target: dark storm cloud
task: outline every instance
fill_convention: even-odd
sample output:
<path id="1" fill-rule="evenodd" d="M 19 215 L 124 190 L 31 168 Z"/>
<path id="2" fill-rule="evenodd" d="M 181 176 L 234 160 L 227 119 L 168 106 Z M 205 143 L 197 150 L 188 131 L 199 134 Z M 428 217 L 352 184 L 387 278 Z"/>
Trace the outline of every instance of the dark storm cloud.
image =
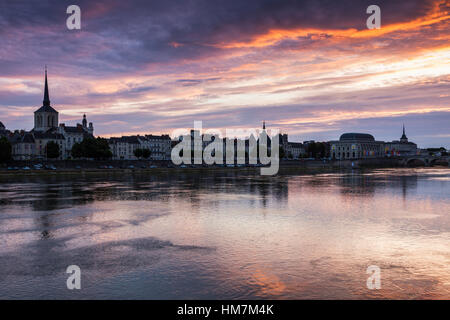
<path id="1" fill-rule="evenodd" d="M 74 3 L 68 0 L 38 1 L 0 0 L 0 106 L 2 121 L 10 128 L 31 128 L 33 109 L 42 103 L 42 76 L 44 64 L 49 65 L 51 99 L 64 122 L 79 119 L 78 113 L 88 112 L 89 121 L 95 121 L 96 134 L 105 135 L 132 132 L 167 132 L 176 127 L 191 127 L 194 120 L 203 120 L 206 127 L 258 127 L 263 119 L 299 138 L 333 139 L 348 128 L 365 131 L 370 128 L 383 139 L 397 138 L 397 124 L 409 119 L 416 125 L 423 114 L 425 128 L 422 136 L 435 136 L 440 129 L 441 139 L 450 133 L 439 119 L 448 119 L 448 44 L 448 10 L 438 11 L 438 20 L 432 10 L 439 3 L 444 6 L 446 2 L 437 0 L 377 1 L 382 11 L 382 30 L 366 30 L 366 9 L 373 1 L 287 0 L 262 0 L 94 1 L 80 0 L 75 3 L 81 7 L 82 28 L 79 32 L 66 29 L 66 7 Z M 384 124 L 389 122 L 396 131 L 384 131 Z M 433 126 L 434 119 L 441 128 Z M 333 118 L 331 110 L 339 116 Z"/>
<path id="2" fill-rule="evenodd" d="M 0 67 L 4 74 L 23 72 L 32 65 L 50 63 L 57 65 L 60 72 L 69 72 L 70 64 L 76 63 L 78 67 L 76 73 L 94 75 L 129 71 L 149 63 L 165 63 L 178 60 L 199 58 L 218 54 L 221 50 L 212 46 L 218 43 L 248 39 L 254 35 L 263 33 L 275 28 L 354 28 L 365 29 L 366 9 L 373 1 L 349 1 L 309 0 L 305 1 L 255 0 L 238 1 L 220 0 L 174 1 L 148 1 L 144 0 L 124 1 L 78 1 L 82 14 L 82 30 L 73 32 L 66 29 L 65 22 L 67 15 L 64 11 L 73 1 L 43 1 L 35 2 L 31 5 L 29 1 L 2 1 L 0 8 L 0 34 L 8 45 L 3 51 Z M 430 1 L 378 1 L 377 4 L 383 8 L 383 24 L 409 20 L 420 16 L 430 9 Z M 27 52 L 31 56 L 26 59 L 20 54 L 15 58 L 13 53 Z M 8 49 L 14 42 L 17 46 L 10 54 Z M 289 46 L 288 41 L 282 45 Z"/>

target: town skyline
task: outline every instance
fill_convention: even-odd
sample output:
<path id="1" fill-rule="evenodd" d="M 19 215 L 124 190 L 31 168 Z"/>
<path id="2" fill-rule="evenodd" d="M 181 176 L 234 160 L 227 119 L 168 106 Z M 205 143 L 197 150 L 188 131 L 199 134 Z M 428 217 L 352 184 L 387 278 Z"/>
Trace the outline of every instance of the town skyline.
<path id="1" fill-rule="evenodd" d="M 12 133 L 17 131 L 21 132 L 36 131 L 36 113 L 43 109 L 41 108 L 49 107 L 51 111 L 56 113 L 58 118 L 60 114 L 51 106 L 47 73 L 47 66 L 46 64 L 45 69 L 43 97 L 43 106 L 38 110 L 34 112 L 35 114 L 34 126 L 30 130 L 13 128 L 14 129 L 7 128 L 4 124 L 0 122 L 2 128 L 8 130 Z M 176 141 L 180 136 L 176 134 L 164 132 L 163 133 L 145 132 L 139 132 L 139 133 L 115 135 L 111 135 L 107 136 L 97 135 L 99 137 L 110 139 L 141 137 L 145 138 L 146 136 L 159 135 L 163 137 L 167 136 Z M 82 123 L 77 123 L 73 130 L 79 126 L 89 134 L 93 135 L 93 123 L 89 122 L 89 131 L 87 126 L 86 113 L 84 113 L 83 116 Z M 225 134 L 221 134 L 229 128 L 200 128 L 200 134 L 203 135 L 203 130 L 207 131 L 211 129 L 217 130 L 219 133 L 219 137 L 224 138 L 228 138 Z M 60 122 L 56 118 L 56 125 L 53 125 L 48 128 L 40 130 L 46 131 L 51 127 L 55 128 L 59 126 L 66 127 L 66 123 L 62 121 Z M 180 128 L 173 129 L 176 132 L 181 130 L 186 131 L 199 131 L 194 127 Z M 300 143 L 312 141 L 317 141 L 314 139 L 304 139 L 301 141 L 290 141 L 294 143 Z M 402 134 L 401 141 L 405 136 L 405 125 L 403 122 L 402 127 Z M 266 121 L 262 119 L 262 129 L 266 130 Z M 248 139 L 249 135 L 246 135 L 237 137 L 239 139 Z M 289 132 L 279 132 L 283 135 L 289 135 Z M 330 139 L 322 142 L 330 142 L 334 139 Z M 241 129 L 250 129 L 252 128 L 238 128 Z M 428 146 L 421 146 L 427 149 Z M 399 140 L 391 140 L 395 142 Z M 272 128 L 277 130 L 279 128 Z M 343 133 L 344 135 L 350 133 Z M 80 119 L 75 119 L 76 121 Z M 256 127 L 252 129 L 257 129 Z M 231 138 L 236 138 L 235 136 Z"/>
<path id="2" fill-rule="evenodd" d="M 291 141 L 327 141 L 336 139 L 344 132 L 364 132 L 386 141 L 399 138 L 402 124 L 406 125 L 409 138 L 422 147 L 450 147 L 450 89 L 450 48 L 448 44 L 449 18 L 448 4 L 444 1 L 430 0 L 403 4 L 381 1 L 382 25 L 381 30 L 369 30 L 365 27 L 367 4 L 363 1 L 349 7 L 347 3 L 315 6 L 301 1 L 294 3 L 249 1 L 236 8 L 223 3 L 208 4 L 204 9 L 198 2 L 173 4 L 141 4 L 138 11 L 130 4 L 115 2 L 79 2 L 83 17 L 81 30 L 70 31 L 65 28 L 65 3 L 46 3 L 29 8 L 19 3 L 5 4 L 0 16 L 0 33 L 4 42 L 1 60 L 0 120 L 9 129 L 33 129 L 33 123 L 29 116 L 39 105 L 42 98 L 42 71 L 45 64 L 50 68 L 52 103 L 61 113 L 60 122 L 73 123 L 86 114 L 96 125 L 96 135 L 104 137 L 144 134 L 168 134 L 176 129 L 191 128 L 194 121 L 201 120 L 205 128 L 258 128 L 265 119 L 268 125 L 289 134 Z M 19 16 L 13 20 L 11 12 L 16 12 Z M 177 11 L 177 24 L 172 21 Z"/>

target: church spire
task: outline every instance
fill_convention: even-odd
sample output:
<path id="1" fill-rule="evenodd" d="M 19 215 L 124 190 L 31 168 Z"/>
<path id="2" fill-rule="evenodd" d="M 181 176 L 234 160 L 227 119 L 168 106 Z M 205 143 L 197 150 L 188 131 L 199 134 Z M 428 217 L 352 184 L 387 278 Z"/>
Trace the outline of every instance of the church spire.
<path id="1" fill-rule="evenodd" d="M 408 138 L 406 136 L 405 131 L 405 127 L 403 123 L 403 130 L 401 138 L 400 137 L 400 142 L 408 142 Z"/>
<path id="2" fill-rule="evenodd" d="M 47 66 L 45 66 L 45 84 L 44 95 L 43 106 L 50 106 L 50 102 L 48 89 L 47 74 Z"/>
<path id="3" fill-rule="evenodd" d="M 263 130 L 265 130 L 266 129 L 265 122 L 264 120 L 263 122 Z"/>

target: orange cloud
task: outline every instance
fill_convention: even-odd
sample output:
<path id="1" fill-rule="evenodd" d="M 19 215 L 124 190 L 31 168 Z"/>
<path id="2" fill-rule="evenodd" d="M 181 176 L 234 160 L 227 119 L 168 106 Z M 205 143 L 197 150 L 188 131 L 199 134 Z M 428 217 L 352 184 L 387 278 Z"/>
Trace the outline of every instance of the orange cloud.
<path id="1" fill-rule="evenodd" d="M 225 49 L 236 48 L 258 48 L 270 46 L 275 44 L 282 40 L 295 39 L 299 37 L 311 37 L 315 39 L 325 36 L 331 36 L 334 38 L 366 38 L 377 37 L 386 34 L 398 31 L 405 31 L 418 29 L 418 28 L 443 22 L 445 22 L 450 19 L 450 15 L 448 11 L 444 10 L 441 5 L 446 1 L 435 2 L 433 7 L 426 16 L 408 22 L 391 24 L 392 25 L 383 26 L 379 29 L 372 29 L 358 30 L 354 28 L 346 29 L 320 29 L 308 28 L 286 29 L 273 29 L 264 34 L 258 35 L 248 42 L 244 41 L 240 41 L 227 43 L 222 43 L 214 46 Z"/>

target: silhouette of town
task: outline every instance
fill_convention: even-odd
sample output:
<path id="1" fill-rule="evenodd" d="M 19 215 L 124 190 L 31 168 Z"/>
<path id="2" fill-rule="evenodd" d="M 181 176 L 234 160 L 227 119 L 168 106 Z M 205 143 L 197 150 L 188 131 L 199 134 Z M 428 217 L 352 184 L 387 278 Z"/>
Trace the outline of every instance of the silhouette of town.
<path id="1" fill-rule="evenodd" d="M 142 159 L 167 161 L 171 159 L 171 150 L 183 137 L 170 138 L 169 134 L 156 135 L 150 134 L 104 138 L 95 138 L 94 131 L 94 123 L 88 122 L 86 113 L 82 116 L 81 123 L 71 126 L 59 122 L 59 112 L 51 106 L 47 70 L 45 70 L 43 105 L 34 112 L 34 127 L 31 131 L 19 130 L 10 130 L 0 121 L 0 137 L 7 139 L 11 146 L 11 156 L 13 160 L 45 160 L 50 159 L 61 160 L 99 158 L 107 158 L 113 160 L 137 160 Z M 407 138 L 405 126 L 403 125 L 400 139 L 388 142 L 376 140 L 370 133 L 343 133 L 338 140 L 319 142 L 313 140 L 301 142 L 293 142 L 288 140 L 288 134 L 278 134 L 280 150 L 280 159 L 291 160 L 309 159 L 334 160 L 351 160 L 402 157 L 411 157 L 423 155 L 430 156 L 446 156 L 448 151 L 443 148 L 437 149 L 419 149 L 416 143 L 412 142 Z M 103 141 L 104 152 L 99 157 L 83 154 L 81 145 L 87 141 L 99 141 Z M 202 142 L 204 136 L 196 130 L 191 130 L 190 135 L 194 140 L 197 136 Z M 245 139 L 246 153 L 248 151 L 249 138 Z M 263 120 L 262 131 L 266 131 L 266 124 Z M 208 143 L 203 142 L 201 146 L 206 147 Z M 233 142 L 238 146 L 238 138 Z M 93 148 L 97 146 L 93 144 Z"/>

